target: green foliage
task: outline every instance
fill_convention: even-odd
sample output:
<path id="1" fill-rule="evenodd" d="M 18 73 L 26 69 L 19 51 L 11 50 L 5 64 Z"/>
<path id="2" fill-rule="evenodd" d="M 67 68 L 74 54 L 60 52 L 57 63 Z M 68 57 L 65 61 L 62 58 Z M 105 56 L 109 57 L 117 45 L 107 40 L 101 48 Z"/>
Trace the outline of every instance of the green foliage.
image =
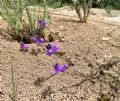
<path id="1" fill-rule="evenodd" d="M 106 0 L 98 2 L 98 8 L 111 9 L 109 10 L 115 9 L 120 10 L 120 1 L 113 1 L 115 0 L 111 1 L 107 1 Z"/>
<path id="2" fill-rule="evenodd" d="M 38 5 L 38 1 L 36 0 L 12 0 L 14 1 L 8 0 L 3 0 L 5 1 L 0 1 L 0 13 L 3 19 L 7 22 L 9 30 L 9 34 L 12 36 L 13 36 L 13 38 L 17 40 L 22 41 L 24 37 L 28 37 L 29 35 L 30 34 L 36 31 L 36 20 L 37 22 L 40 17 L 42 17 L 42 19 L 48 20 L 47 19 L 49 18 L 48 15 L 47 3 L 46 0 L 42 0 L 43 4 L 41 2 L 41 5 Z M 39 11 L 41 12 L 42 10 L 43 8 L 43 16 L 37 12 L 35 11 Z M 40 6 L 43 5 L 42 7 Z M 17 39 L 18 38 L 20 39 Z"/>
<path id="3" fill-rule="evenodd" d="M 120 1 L 113 1 L 115 0 L 111 1 L 104 0 L 97 3 L 98 4 L 98 8 L 102 8 L 105 9 L 109 16 L 110 16 L 111 10 L 114 10 L 112 9 L 116 10 L 120 10 Z"/>
<path id="4" fill-rule="evenodd" d="M 48 6 L 54 8 L 59 8 L 70 4 L 71 2 L 72 4 L 72 0 L 46 0 Z M 40 5 L 43 4 L 44 4 L 44 1 L 42 0 L 37 0 L 37 1 Z M 42 6 L 43 6 L 44 5 L 42 5 Z"/>
<path id="5" fill-rule="evenodd" d="M 105 9 L 109 16 L 110 16 L 111 11 L 113 8 L 113 6 L 111 5 L 107 5 Z"/>
<path id="6" fill-rule="evenodd" d="M 0 2 L 0 5 L 1 5 L 1 13 L 4 20 L 6 20 L 8 23 L 9 26 L 12 26 L 14 29 L 17 29 L 19 25 L 20 22 L 20 20 L 18 20 L 18 17 L 21 14 L 16 12 L 20 12 L 20 9 L 19 8 L 14 8 L 15 7 L 15 3 L 14 4 L 12 2 L 4 2 L 2 1 Z M 13 7 L 12 4 L 13 4 Z M 8 4 L 8 3 L 10 3 Z M 15 10 L 13 11 L 13 10 Z M 9 4 L 10 4 L 10 5 Z M 14 9 L 13 8 L 14 8 Z"/>
<path id="7" fill-rule="evenodd" d="M 10 95 L 11 101 L 16 101 L 17 97 L 17 86 L 18 88 L 17 82 L 18 84 L 17 80 L 15 80 L 14 70 L 11 62 L 11 68 L 12 80 L 12 93 Z"/>
<path id="8" fill-rule="evenodd" d="M 99 2 L 98 0 L 92 0 L 92 6 L 96 8 L 106 8 L 106 6 L 108 6 L 108 5 L 113 5 L 111 6 L 111 9 L 117 9 L 120 10 L 120 1 L 119 0 L 100 0 Z M 59 8 L 59 7 L 62 7 L 67 5 L 73 4 L 73 0 L 46 0 L 48 2 L 48 5 L 49 7 L 53 7 L 53 8 Z M 43 0 L 37 0 L 38 3 L 41 3 Z M 87 0 L 76 0 L 82 2 L 82 1 L 87 1 Z M 89 0 L 88 0 L 89 1 Z"/>
<path id="9" fill-rule="evenodd" d="M 26 3 L 28 3 L 24 1 L 26 0 L 17 0 L 19 1 L 14 0 L 13 2 L 11 1 L 6 2 L 8 1 L 1 1 L 0 3 L 1 7 L 1 11 L 3 19 L 7 21 L 8 25 L 12 31 L 13 32 L 15 32 L 15 34 L 19 34 L 18 30 L 22 29 L 22 17 L 23 11 L 26 7 Z"/>
<path id="10" fill-rule="evenodd" d="M 48 6 L 46 5 L 48 5 L 46 0 L 44 0 L 43 3 L 44 8 L 43 15 L 43 19 L 46 21 L 49 17 Z"/>
<path id="11" fill-rule="evenodd" d="M 56 1 L 58 2 L 51 2 L 49 3 L 49 7 L 55 8 L 59 8 L 63 6 L 62 2 L 60 1 Z"/>

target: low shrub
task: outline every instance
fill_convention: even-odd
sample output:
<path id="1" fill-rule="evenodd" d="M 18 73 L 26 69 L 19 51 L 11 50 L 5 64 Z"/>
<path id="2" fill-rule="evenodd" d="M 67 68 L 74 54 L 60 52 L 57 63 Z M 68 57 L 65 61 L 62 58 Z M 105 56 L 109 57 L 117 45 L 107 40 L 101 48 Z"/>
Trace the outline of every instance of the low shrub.
<path id="1" fill-rule="evenodd" d="M 20 42 L 21 40 L 25 42 L 26 43 L 30 43 L 29 36 L 32 35 L 37 35 L 43 37 L 44 37 L 44 32 L 43 28 L 40 28 L 39 25 L 40 25 L 39 21 L 42 20 L 46 21 L 48 17 L 47 8 L 47 4 L 45 0 L 42 2 L 44 2 L 43 7 L 40 6 L 36 4 L 36 1 L 31 1 L 31 2 L 28 0 L 16 0 L 12 1 L 8 0 L 9 1 L 0 1 L 1 10 L 0 12 L 3 19 L 7 22 L 8 26 L 8 35 L 9 33 L 12 37 L 14 39 Z M 39 10 L 43 10 L 43 16 L 41 13 L 41 15 L 36 14 L 36 10 L 37 11 Z M 32 7 L 31 5 L 32 3 Z"/>

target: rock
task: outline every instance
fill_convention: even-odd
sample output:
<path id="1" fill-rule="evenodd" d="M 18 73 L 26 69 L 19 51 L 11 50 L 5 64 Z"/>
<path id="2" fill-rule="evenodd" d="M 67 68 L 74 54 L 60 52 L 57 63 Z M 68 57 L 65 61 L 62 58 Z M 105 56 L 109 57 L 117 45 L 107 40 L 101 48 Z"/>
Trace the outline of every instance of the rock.
<path id="1" fill-rule="evenodd" d="M 96 61 L 97 65 L 100 65 L 104 63 L 104 60 L 102 59 L 97 59 Z"/>
<path id="2" fill-rule="evenodd" d="M 0 15 L 0 20 L 4 20 L 3 19 Z"/>
<path id="3" fill-rule="evenodd" d="M 2 79 L 2 78 L 1 74 L 0 77 L 0 83 Z"/>
<path id="4" fill-rule="evenodd" d="M 64 28 L 62 27 L 64 26 L 60 26 L 60 29 Z"/>
<path id="5" fill-rule="evenodd" d="M 111 38 L 107 37 L 102 37 L 101 39 L 105 41 L 107 41 Z"/>

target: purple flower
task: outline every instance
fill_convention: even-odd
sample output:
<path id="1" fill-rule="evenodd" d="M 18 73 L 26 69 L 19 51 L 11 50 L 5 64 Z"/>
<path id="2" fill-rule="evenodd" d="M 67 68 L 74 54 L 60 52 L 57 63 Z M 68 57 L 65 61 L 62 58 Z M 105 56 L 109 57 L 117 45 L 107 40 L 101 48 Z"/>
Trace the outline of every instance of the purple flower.
<path id="1" fill-rule="evenodd" d="M 53 54 L 54 54 L 59 51 L 59 49 L 58 45 L 55 44 L 53 45 L 48 44 L 46 47 L 47 51 L 47 55 L 50 56 Z"/>
<path id="2" fill-rule="evenodd" d="M 28 46 L 25 44 L 24 43 L 24 42 L 20 42 L 20 49 L 26 50 L 27 48 L 28 50 Z"/>
<path id="3" fill-rule="evenodd" d="M 33 42 L 37 45 L 39 45 L 39 42 L 36 34 L 33 38 Z"/>
<path id="4" fill-rule="evenodd" d="M 52 74 L 57 74 L 61 72 L 64 72 L 67 68 L 68 70 L 68 65 L 66 64 L 63 66 L 57 63 L 54 65 L 53 64 L 54 69 L 53 67 Z"/>
<path id="5" fill-rule="evenodd" d="M 37 46 L 40 45 L 40 44 L 45 42 L 45 39 L 43 38 L 38 39 L 37 35 L 33 36 L 35 37 L 29 36 L 29 37 Z"/>
<path id="6" fill-rule="evenodd" d="M 38 38 L 36 34 L 35 36 L 31 38 L 36 45 L 38 46 L 39 44 Z"/>
<path id="7" fill-rule="evenodd" d="M 52 49 L 48 49 L 47 51 L 47 55 L 50 56 L 53 54 L 53 50 Z"/>
<path id="8" fill-rule="evenodd" d="M 52 49 L 54 53 L 58 52 L 59 48 L 57 44 L 54 44 L 52 47 Z"/>
<path id="9" fill-rule="evenodd" d="M 52 47 L 49 43 L 46 47 L 46 49 L 51 49 Z"/>
<path id="10" fill-rule="evenodd" d="M 38 23 L 38 27 L 41 28 L 45 28 L 46 22 L 43 20 L 39 20 Z"/>
<path id="11" fill-rule="evenodd" d="M 45 41 L 45 39 L 44 38 L 40 38 L 39 43 L 44 43 Z"/>

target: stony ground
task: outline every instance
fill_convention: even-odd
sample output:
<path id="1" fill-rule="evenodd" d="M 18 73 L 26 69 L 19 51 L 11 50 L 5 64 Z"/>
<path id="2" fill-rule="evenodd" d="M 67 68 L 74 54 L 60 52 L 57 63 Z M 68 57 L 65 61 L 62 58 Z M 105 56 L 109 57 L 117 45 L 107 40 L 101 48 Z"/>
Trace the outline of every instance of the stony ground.
<path id="1" fill-rule="evenodd" d="M 41 50 L 40 51 L 38 55 L 31 54 L 31 50 L 35 48 L 33 44 L 29 45 L 30 48 L 28 52 L 20 52 L 19 49 L 19 43 L 15 42 L 6 41 L 5 39 L 1 39 L 1 73 L 0 78 L 1 76 L 1 82 L 0 101 L 8 101 L 10 100 L 9 93 L 11 93 L 11 62 L 12 60 L 12 65 L 15 71 L 15 76 L 18 81 L 18 88 L 17 97 L 18 101 L 96 101 L 98 96 L 99 96 L 100 90 L 101 92 L 100 82 L 96 80 L 95 83 L 92 83 L 91 80 L 87 79 L 91 72 L 92 71 L 96 70 L 100 64 L 106 63 L 110 58 L 115 57 L 120 57 L 120 51 L 119 47 L 116 47 L 110 44 L 109 43 L 108 41 L 111 37 L 107 34 L 114 29 L 118 28 L 118 26 L 115 26 L 107 24 L 97 22 L 89 21 L 85 24 L 78 23 L 76 20 L 57 17 L 58 18 L 51 19 L 51 23 L 48 27 L 49 30 L 55 31 L 59 31 L 64 38 L 64 42 L 57 42 L 59 41 L 52 42 L 58 44 L 60 48 L 60 51 L 66 53 L 60 58 L 55 55 L 48 57 L 45 53 L 44 46 L 48 43 L 42 44 L 44 45 L 37 47 Z M 62 64 L 66 63 L 65 58 L 65 57 L 70 58 L 73 64 L 69 66 L 69 68 L 63 73 L 62 73 L 55 75 L 51 75 L 51 70 L 52 72 L 53 64 L 57 62 L 56 61 Z M 103 86 L 103 90 L 106 91 L 110 91 L 109 85 L 105 84 Z M 105 38 L 110 38 L 106 41 Z"/>

